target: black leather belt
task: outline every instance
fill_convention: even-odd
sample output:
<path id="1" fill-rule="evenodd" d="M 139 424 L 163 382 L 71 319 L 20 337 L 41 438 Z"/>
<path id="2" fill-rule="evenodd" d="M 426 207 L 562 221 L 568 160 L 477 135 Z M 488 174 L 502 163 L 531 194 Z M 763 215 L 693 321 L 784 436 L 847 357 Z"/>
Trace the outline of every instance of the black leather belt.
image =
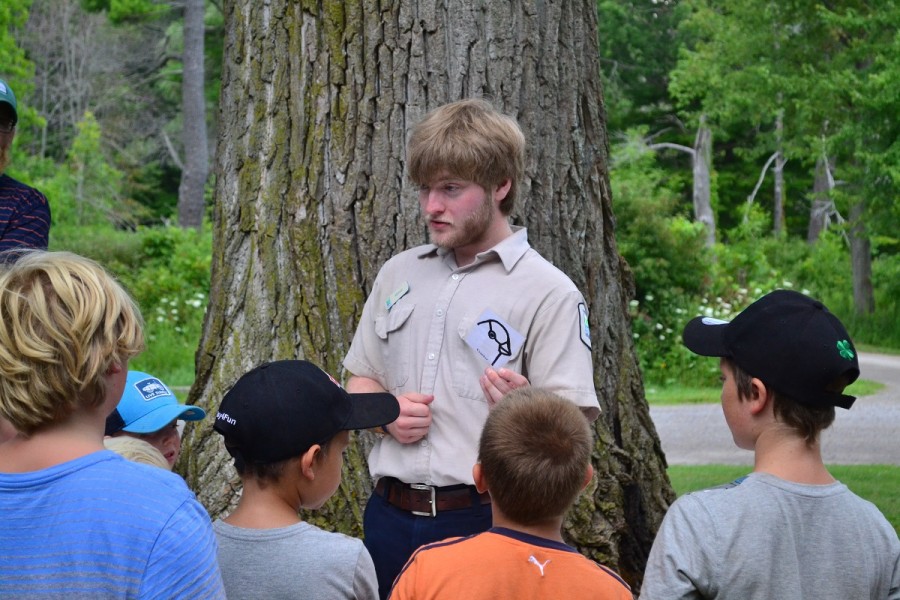
<path id="1" fill-rule="evenodd" d="M 408 511 L 415 515 L 435 517 L 438 512 L 463 509 L 479 505 L 489 504 L 491 501 L 488 493 L 479 494 L 474 486 L 461 484 L 452 486 L 439 487 L 422 484 L 408 484 L 392 477 L 381 477 L 375 485 L 375 493 L 384 498 L 392 505 L 402 510 Z"/>

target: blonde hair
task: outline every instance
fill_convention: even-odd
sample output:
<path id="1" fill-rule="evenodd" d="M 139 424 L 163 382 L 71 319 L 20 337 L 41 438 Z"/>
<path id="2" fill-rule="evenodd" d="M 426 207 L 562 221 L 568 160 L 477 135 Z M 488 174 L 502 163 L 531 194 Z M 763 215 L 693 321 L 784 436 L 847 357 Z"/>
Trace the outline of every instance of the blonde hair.
<path id="1" fill-rule="evenodd" d="M 29 435 L 45 426 L 64 421 L 80 408 L 96 408 L 104 402 L 106 395 L 106 374 L 113 363 L 124 364 L 143 349 L 142 320 L 137 306 L 121 286 L 95 261 L 71 253 L 34 250 L 21 253 L 16 261 L 0 270 L 0 417 L 7 419 L 21 433 Z"/>
<path id="2" fill-rule="evenodd" d="M 166 470 L 172 470 L 164 456 L 159 450 L 147 441 L 127 435 L 112 437 L 105 437 L 104 444 L 106 448 L 120 455 L 125 458 L 134 462 L 145 464 L 162 468 Z"/>
<path id="3" fill-rule="evenodd" d="M 430 112 L 414 127 L 407 146 L 408 173 L 411 181 L 417 185 L 427 184 L 445 172 L 452 176 L 472 181 L 489 191 L 491 187 L 501 185 L 508 179 L 511 183 L 509 192 L 499 205 L 502 214 L 507 215 L 512 211 L 524 170 L 524 157 L 525 137 L 514 119 L 497 111 L 487 100 L 471 98 L 444 105 Z"/>
<path id="4" fill-rule="evenodd" d="M 581 491 L 590 461 L 593 444 L 593 435 L 587 420 L 579 408 L 569 401 L 551 392 L 527 386 L 510 392 L 491 410 L 482 432 L 479 447 L 479 462 L 493 501 L 508 518 L 522 525 L 533 525 L 564 515 Z"/>

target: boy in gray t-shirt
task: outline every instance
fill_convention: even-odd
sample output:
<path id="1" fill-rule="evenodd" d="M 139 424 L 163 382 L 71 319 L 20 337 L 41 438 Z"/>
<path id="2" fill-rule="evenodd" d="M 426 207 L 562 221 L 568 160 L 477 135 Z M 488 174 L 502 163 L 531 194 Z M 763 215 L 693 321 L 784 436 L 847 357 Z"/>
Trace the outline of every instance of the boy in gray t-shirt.
<path id="1" fill-rule="evenodd" d="M 299 508 L 318 509 L 334 494 L 341 480 L 342 454 L 349 442 L 349 430 L 374 428 L 394 421 L 400 413 L 397 401 L 390 393 L 348 394 L 331 376 L 307 361 L 287 360 L 263 364 L 241 377 L 223 398 L 213 429 L 222 435 L 244 486 L 237 508 L 228 517 L 213 524 L 219 543 L 218 558 L 229 600 L 248 598 L 299 598 L 328 600 L 377 598 L 377 579 L 371 558 L 360 540 L 340 534 L 327 532 L 299 519 Z"/>
<path id="2" fill-rule="evenodd" d="M 835 406 L 848 409 L 856 399 L 842 391 L 860 375 L 856 352 L 843 325 L 821 303 L 796 292 L 778 289 L 755 302 L 729 322 L 699 316 L 686 325 L 682 340 L 691 351 L 704 356 L 720 357 L 723 413 L 737 446 L 755 452 L 754 472 L 732 484 L 683 496 L 670 506 L 652 547 L 641 591 L 641 600 L 733 598 L 743 600 L 796 599 L 900 599 L 900 543 L 896 532 L 874 505 L 858 497 L 829 474 L 821 457 L 820 434 L 835 419 Z"/>

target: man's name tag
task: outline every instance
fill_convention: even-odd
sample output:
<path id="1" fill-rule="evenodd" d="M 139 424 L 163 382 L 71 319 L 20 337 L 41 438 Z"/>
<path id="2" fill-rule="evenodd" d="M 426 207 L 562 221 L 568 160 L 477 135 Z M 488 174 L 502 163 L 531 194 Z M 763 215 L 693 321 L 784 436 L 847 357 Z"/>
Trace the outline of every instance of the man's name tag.
<path id="1" fill-rule="evenodd" d="M 511 356 L 517 353 L 526 339 L 509 324 L 488 309 L 479 316 L 475 324 L 468 333 L 465 339 L 466 343 L 485 359 L 487 363 L 496 368 L 502 367 L 509 361 Z"/>
<path id="2" fill-rule="evenodd" d="M 386 310 L 390 311 L 390 310 L 396 302 L 410 291 L 410 287 L 408 282 L 404 281 L 402 285 L 389 296 L 385 301 L 385 306 Z"/>

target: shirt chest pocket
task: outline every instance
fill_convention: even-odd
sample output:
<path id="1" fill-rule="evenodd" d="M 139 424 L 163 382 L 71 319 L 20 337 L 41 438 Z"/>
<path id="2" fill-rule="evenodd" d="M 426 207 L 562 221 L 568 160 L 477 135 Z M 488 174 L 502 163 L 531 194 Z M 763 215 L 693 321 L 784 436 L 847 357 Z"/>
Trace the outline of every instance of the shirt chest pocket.
<path id="1" fill-rule="evenodd" d="M 453 390 L 461 397 L 487 403 L 479 380 L 485 369 L 494 363 L 495 368 L 505 367 L 522 374 L 522 362 L 523 346 L 521 342 L 511 344 L 505 329 L 501 330 L 505 333 L 500 335 L 500 322 L 492 326 L 473 315 L 463 317 L 458 324 L 457 331 L 459 338 L 459 344 L 453 346 L 456 355 L 452 357 L 454 369 L 457 374 L 453 379 Z M 468 339 L 476 327 L 484 330 L 481 336 L 475 335 L 474 338 L 481 341 L 480 352 L 469 343 Z M 503 356 L 503 361 L 497 361 Z"/>
<path id="2" fill-rule="evenodd" d="M 375 319 L 375 333 L 382 342 L 383 363 L 385 367 L 385 377 L 389 392 L 396 393 L 408 382 L 410 374 L 411 355 L 414 350 L 412 324 L 408 323 L 415 307 L 413 303 L 402 303 L 392 307 L 389 312 Z"/>

